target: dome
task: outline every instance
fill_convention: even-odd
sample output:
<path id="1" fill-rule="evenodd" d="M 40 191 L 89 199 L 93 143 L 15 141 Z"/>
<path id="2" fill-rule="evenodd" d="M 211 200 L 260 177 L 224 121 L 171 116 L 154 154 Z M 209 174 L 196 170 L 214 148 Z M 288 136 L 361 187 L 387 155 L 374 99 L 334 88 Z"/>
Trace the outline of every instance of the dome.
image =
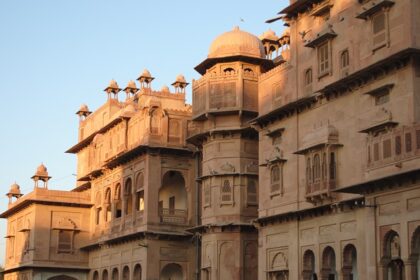
<path id="1" fill-rule="evenodd" d="M 169 93 L 170 91 L 168 86 L 164 85 L 161 89 L 161 92 L 164 92 Z"/>
<path id="2" fill-rule="evenodd" d="M 182 83 L 186 83 L 186 81 L 185 77 L 181 74 L 176 77 L 176 82 Z"/>
<path id="3" fill-rule="evenodd" d="M 46 166 L 42 164 L 38 166 L 36 172 L 34 176 L 41 177 L 48 177 L 48 172 L 46 167 L 44 167 Z"/>
<path id="4" fill-rule="evenodd" d="M 241 55 L 250 57 L 263 58 L 265 57 L 265 51 L 261 41 L 256 36 L 244 31 L 240 30 L 239 27 L 235 27 L 232 31 L 226 32 L 216 38 L 212 43 L 210 47 L 208 57 L 213 58 L 227 57 L 232 56 Z"/>
<path id="5" fill-rule="evenodd" d="M 87 105 L 86 104 L 82 104 L 79 109 L 80 112 L 89 112 L 89 109 Z"/>
<path id="6" fill-rule="evenodd" d="M 132 89 L 136 89 L 136 83 L 132 80 L 131 79 L 128 83 L 126 88 Z"/>
<path id="7" fill-rule="evenodd" d="M 114 89 L 118 89 L 118 85 L 116 81 L 113 79 L 112 79 L 109 84 L 108 87 Z"/>
<path id="8" fill-rule="evenodd" d="M 9 194 L 15 195 L 19 195 L 21 194 L 20 190 L 20 186 L 17 184 L 15 183 L 11 185 L 9 190 Z"/>
<path id="9" fill-rule="evenodd" d="M 265 40 L 277 41 L 279 39 L 275 32 L 273 30 L 270 29 L 266 31 L 259 37 L 261 40 L 267 39 Z"/>
<path id="10" fill-rule="evenodd" d="M 150 72 L 148 71 L 150 70 L 144 69 L 140 76 L 142 77 L 151 78 L 152 77 Z"/>

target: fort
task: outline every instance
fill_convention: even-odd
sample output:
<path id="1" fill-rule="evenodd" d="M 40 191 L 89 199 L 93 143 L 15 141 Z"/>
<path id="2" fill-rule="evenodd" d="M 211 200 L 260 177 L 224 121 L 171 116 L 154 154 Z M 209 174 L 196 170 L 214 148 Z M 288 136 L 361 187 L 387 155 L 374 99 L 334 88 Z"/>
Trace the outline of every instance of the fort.
<path id="1" fill-rule="evenodd" d="M 13 184 L 8 192 L 9 206 L 0 216 L 7 220 L 5 280 L 181 280 L 192 279 L 213 280 L 376 279 L 385 280 L 420 279 L 420 2 L 411 0 L 292 0 L 277 16 L 267 22 L 282 21 L 287 28 L 281 35 L 270 29 L 258 37 L 236 27 L 215 38 L 206 57 L 194 68 L 202 77 L 189 83 L 182 74 L 176 77 L 171 89 L 166 86 L 159 90 L 153 88 L 153 75 L 146 69 L 123 89 L 113 79 L 104 90 L 104 104 L 93 111 L 83 104 L 77 112 L 79 119 L 78 142 L 66 151 L 77 156 L 77 184 L 72 191 L 55 190 L 47 183 L 51 177 L 43 163 L 35 170 L 33 191 L 22 195 L 19 185 Z M 187 86 L 192 87 L 192 106 L 185 103 Z"/>

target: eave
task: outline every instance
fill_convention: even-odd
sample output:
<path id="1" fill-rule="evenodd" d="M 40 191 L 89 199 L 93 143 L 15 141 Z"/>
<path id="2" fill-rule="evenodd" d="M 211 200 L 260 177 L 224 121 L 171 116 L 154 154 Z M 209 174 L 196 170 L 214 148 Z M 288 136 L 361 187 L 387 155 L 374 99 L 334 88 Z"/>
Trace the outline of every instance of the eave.
<path id="1" fill-rule="evenodd" d="M 331 39 L 336 37 L 337 35 L 333 30 L 329 29 L 327 30 L 326 30 L 317 34 L 316 38 L 315 38 L 307 43 L 306 42 L 305 47 L 314 48 L 315 48 L 327 41 Z"/>
<path id="2" fill-rule="evenodd" d="M 259 116 L 256 118 L 250 121 L 250 123 L 265 124 L 267 123 L 283 117 L 292 113 L 296 110 L 298 110 L 311 105 L 317 101 L 317 95 L 311 95 L 309 96 L 300 98 L 292 102 L 286 104 L 273 110 L 266 114 Z"/>
<path id="3" fill-rule="evenodd" d="M 402 172 L 374 179 L 351 185 L 347 186 L 334 190 L 334 192 L 346 193 L 359 194 L 363 194 L 363 195 L 380 191 L 387 188 L 391 188 L 400 186 L 404 184 L 404 181 L 413 183 L 420 181 L 420 169 L 411 170 Z"/>
<path id="4" fill-rule="evenodd" d="M 33 204 L 49 205 L 60 206 L 74 207 L 85 208 L 90 208 L 94 205 L 90 203 L 77 203 L 71 202 L 57 201 L 49 200 L 31 199 L 27 199 L 0 214 L 0 218 L 6 218 L 23 209 Z"/>
<path id="5" fill-rule="evenodd" d="M 287 18 L 291 18 L 296 17 L 299 13 L 303 13 L 312 9 L 313 5 L 313 4 L 318 3 L 324 1 L 322 0 L 298 0 L 296 1 L 279 12 L 277 13 L 280 14 L 285 14 Z"/>
<path id="6" fill-rule="evenodd" d="M 240 55 L 234 55 L 232 56 L 223 57 L 217 58 L 208 58 L 206 59 L 194 68 L 197 72 L 203 75 L 205 74 L 207 70 L 216 64 L 222 62 L 234 62 L 239 61 L 246 62 L 259 65 L 266 71 L 273 68 L 274 64 L 272 60 L 262 58 L 252 57 Z"/>
<path id="7" fill-rule="evenodd" d="M 396 2 L 389 0 L 374 0 L 376 1 L 371 1 L 362 6 L 363 11 L 359 13 L 356 17 L 356 18 L 366 20 L 372 15 L 385 8 L 393 6 Z"/>

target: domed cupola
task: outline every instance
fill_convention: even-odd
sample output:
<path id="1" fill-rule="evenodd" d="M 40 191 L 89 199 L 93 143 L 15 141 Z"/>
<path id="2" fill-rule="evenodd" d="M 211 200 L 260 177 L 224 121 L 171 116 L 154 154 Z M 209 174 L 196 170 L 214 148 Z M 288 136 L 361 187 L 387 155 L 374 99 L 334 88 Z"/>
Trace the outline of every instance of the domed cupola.
<path id="1" fill-rule="evenodd" d="M 263 45 L 259 38 L 255 36 L 250 33 L 240 30 L 239 27 L 235 27 L 232 31 L 226 32 L 216 38 L 212 43 L 209 50 L 208 58 L 218 58 L 236 56 L 240 55 L 243 56 L 259 58 L 264 58 L 265 52 Z"/>
<path id="2" fill-rule="evenodd" d="M 219 62 L 240 61 L 239 60 L 253 63 L 258 62 L 261 66 L 269 67 L 270 63 L 265 57 L 265 49 L 260 39 L 255 35 L 239 29 L 239 27 L 235 27 L 232 31 L 225 32 L 217 37 L 212 43 L 209 50 L 208 57 L 194 69 L 203 75 L 208 69 Z"/>

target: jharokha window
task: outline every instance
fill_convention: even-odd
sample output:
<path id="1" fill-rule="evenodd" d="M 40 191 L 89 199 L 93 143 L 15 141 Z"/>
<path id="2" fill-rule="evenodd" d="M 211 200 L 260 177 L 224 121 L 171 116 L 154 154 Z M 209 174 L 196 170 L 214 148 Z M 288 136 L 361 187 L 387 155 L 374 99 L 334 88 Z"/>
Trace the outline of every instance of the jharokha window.
<path id="1" fill-rule="evenodd" d="M 229 204 L 233 203 L 233 190 L 231 182 L 231 180 L 227 179 L 226 179 L 222 181 L 221 194 L 221 204 Z"/>
<path id="2" fill-rule="evenodd" d="M 58 243 L 57 252 L 60 253 L 72 253 L 73 251 L 73 243 L 74 231 L 70 230 L 59 230 L 58 233 Z"/>
<path id="3" fill-rule="evenodd" d="M 331 52 L 331 43 L 332 42 L 328 41 L 318 46 L 318 77 L 320 78 L 331 73 Z"/>
<path id="4" fill-rule="evenodd" d="M 282 174 L 282 163 L 278 163 L 273 165 L 270 168 L 270 196 L 272 197 L 278 195 L 282 195 L 283 193 Z"/>
<path id="5" fill-rule="evenodd" d="M 325 148 L 313 151 L 308 152 L 306 155 L 306 177 L 307 187 L 306 194 L 307 198 L 312 198 L 322 194 L 328 192 L 336 187 L 337 171 L 337 154 L 336 150 L 329 147 L 325 147 Z"/>
<path id="6" fill-rule="evenodd" d="M 247 205 L 250 206 L 254 206 L 258 205 L 257 192 L 257 180 L 253 178 L 248 178 L 247 183 Z"/>

